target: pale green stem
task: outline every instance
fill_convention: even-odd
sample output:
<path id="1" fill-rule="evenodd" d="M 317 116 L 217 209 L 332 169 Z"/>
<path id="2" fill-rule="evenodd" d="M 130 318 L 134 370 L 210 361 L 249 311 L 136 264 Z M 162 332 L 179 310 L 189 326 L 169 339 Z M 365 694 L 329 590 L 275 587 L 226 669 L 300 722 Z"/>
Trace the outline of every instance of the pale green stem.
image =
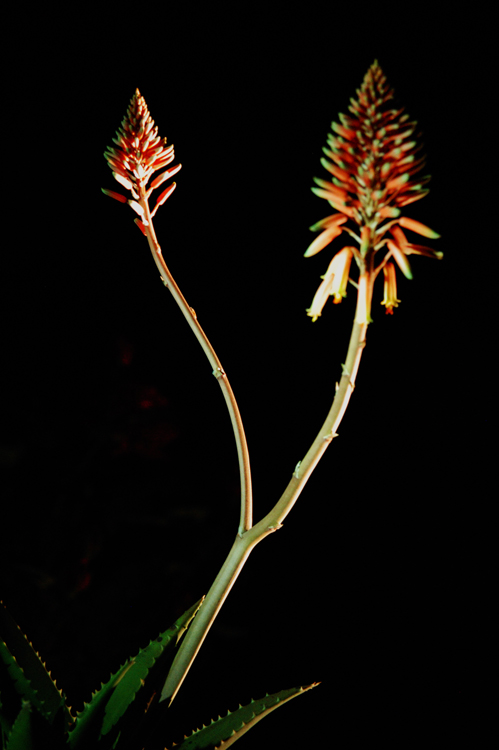
<path id="1" fill-rule="evenodd" d="M 172 703 L 212 624 L 253 548 L 264 538 L 280 527 L 297 500 L 308 479 L 333 439 L 337 434 L 337 429 L 342 419 L 355 386 L 355 382 L 366 338 L 367 323 L 354 322 L 346 360 L 331 409 L 315 440 L 303 460 L 299 462 L 285 491 L 272 510 L 257 524 L 243 534 L 237 536 L 228 556 L 184 638 L 171 667 L 161 694 L 160 702 L 169 699 Z M 357 311 L 360 306 L 357 300 Z"/>
<path id="2" fill-rule="evenodd" d="M 164 284 L 170 291 L 206 355 L 211 365 L 213 374 L 219 382 L 229 413 L 235 438 L 238 456 L 241 486 L 241 506 L 239 528 L 238 533 L 242 534 L 252 527 L 252 490 L 249 454 L 242 421 L 237 403 L 226 374 L 213 348 L 198 321 L 194 309 L 190 307 L 176 283 L 164 260 L 153 226 L 147 199 L 143 194 L 139 202 L 144 210 L 144 217 L 147 222 L 145 227 L 151 252 Z"/>

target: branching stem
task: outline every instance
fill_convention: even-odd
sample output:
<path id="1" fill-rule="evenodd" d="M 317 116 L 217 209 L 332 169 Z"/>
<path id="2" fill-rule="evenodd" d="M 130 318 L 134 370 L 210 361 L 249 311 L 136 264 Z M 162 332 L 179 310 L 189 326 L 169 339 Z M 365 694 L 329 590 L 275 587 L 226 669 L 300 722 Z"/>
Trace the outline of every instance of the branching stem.
<path id="1" fill-rule="evenodd" d="M 316 466 L 337 433 L 337 429 L 342 419 L 355 386 L 355 382 L 366 338 L 367 323 L 354 322 L 346 360 L 341 378 L 329 413 L 312 445 L 304 458 L 296 467 L 289 483 L 280 499 L 269 513 L 257 524 L 243 533 L 237 536 L 229 554 L 182 642 L 173 663 L 162 691 L 160 701 L 173 700 L 181 685 L 208 632 L 252 550 L 264 538 L 281 527 L 284 520 L 291 510 Z M 361 303 L 358 297 L 356 317 Z"/>

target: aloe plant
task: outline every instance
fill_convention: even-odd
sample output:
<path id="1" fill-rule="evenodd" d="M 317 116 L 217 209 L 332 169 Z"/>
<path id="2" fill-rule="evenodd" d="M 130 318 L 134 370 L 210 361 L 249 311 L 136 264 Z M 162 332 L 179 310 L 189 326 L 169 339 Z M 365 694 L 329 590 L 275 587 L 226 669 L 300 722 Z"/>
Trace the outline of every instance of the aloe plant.
<path id="1" fill-rule="evenodd" d="M 135 221 L 148 243 L 156 268 L 199 342 L 220 385 L 230 415 L 238 453 L 241 490 L 240 519 L 233 547 L 208 593 L 171 626 L 122 665 L 75 716 L 38 655 L 4 609 L 0 608 L 0 719 L 4 750 L 28 750 L 38 748 L 148 750 L 160 730 L 162 747 L 172 747 L 173 740 L 168 734 L 168 721 L 175 706 L 173 702 L 209 630 L 252 550 L 264 539 L 280 528 L 334 437 L 353 393 L 372 315 L 376 279 L 382 274 L 384 282 L 383 307 L 391 315 L 401 302 L 397 296 L 397 270 L 411 280 L 410 254 L 441 258 L 443 254 L 411 240 L 406 232 L 434 239 L 440 235 L 414 218 L 402 214 L 402 209 L 427 195 L 429 176 L 417 177 L 425 164 L 416 136 L 416 126 L 402 110 L 389 107 L 394 94 L 375 60 L 349 107 L 350 115 L 340 114 L 332 129 L 321 163 L 330 179 L 316 178 L 312 191 L 335 211 L 309 228 L 319 233 L 304 254 L 308 258 L 347 235 L 349 243 L 335 252 L 306 315 L 318 321 L 330 296 L 335 304 L 341 303 L 351 285 L 356 290 L 357 301 L 348 350 L 329 413 L 305 456 L 296 465 L 287 487 L 270 512 L 254 524 L 250 461 L 241 415 L 225 369 L 166 263 L 152 223 L 157 212 L 175 190 L 175 182 L 162 189 L 151 210 L 149 203 L 152 194 L 179 171 L 182 165 L 169 166 L 174 159 L 174 148 L 159 134 L 142 95 L 136 89 L 121 127 L 104 155 L 118 184 L 130 194 L 103 189 L 104 193 L 135 211 Z M 176 746 L 183 750 L 229 747 L 270 712 L 318 685 L 314 683 L 289 689 L 255 700 L 193 732 Z"/>
<path id="2" fill-rule="evenodd" d="M 73 717 L 64 695 L 57 687 L 39 656 L 16 625 L 2 604 L 0 608 L 0 653 L 2 666 L 0 688 L 0 716 L 3 746 L 4 750 L 29 750 L 48 747 L 55 749 L 64 748 L 72 750 L 124 748 L 140 748 L 150 729 L 162 682 L 170 666 L 182 635 L 201 605 L 199 601 L 180 617 L 174 624 L 123 664 L 108 680 L 97 689 L 81 711 Z M 183 750 L 194 750 L 217 747 L 222 741 L 227 748 L 268 714 L 316 685 L 309 685 L 287 690 L 255 700 L 195 731 L 177 746 Z"/>

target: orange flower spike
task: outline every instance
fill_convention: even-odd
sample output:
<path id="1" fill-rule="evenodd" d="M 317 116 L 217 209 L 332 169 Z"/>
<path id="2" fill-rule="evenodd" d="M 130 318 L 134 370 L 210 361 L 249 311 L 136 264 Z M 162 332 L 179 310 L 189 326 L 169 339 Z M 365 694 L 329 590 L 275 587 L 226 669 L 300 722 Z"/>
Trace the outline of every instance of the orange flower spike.
<path id="1" fill-rule="evenodd" d="M 112 191 L 102 190 L 108 195 L 128 204 L 138 213 L 142 215 L 143 211 L 138 201 L 147 201 L 152 191 L 164 181 L 180 170 L 182 164 L 171 168 L 154 180 L 148 189 L 147 184 L 153 173 L 164 168 L 174 159 L 174 145 L 166 146 L 167 139 L 158 137 L 158 128 L 152 119 L 144 99 L 137 88 L 128 107 L 126 115 L 113 141 L 116 146 L 107 149 L 104 155 L 117 181 L 126 189 L 131 191 L 134 200 L 129 200 Z M 163 193 L 156 205 L 156 210 L 172 192 L 175 187 L 171 188 Z"/>
<path id="2" fill-rule="evenodd" d="M 416 254 L 439 258 L 443 255 L 424 246 L 412 244 L 406 237 L 402 228 L 436 240 L 439 235 L 421 222 L 402 216 L 401 208 L 423 198 L 428 192 L 427 186 L 430 176 L 416 176 L 425 164 L 418 142 L 417 124 L 401 109 L 389 108 L 389 102 L 394 99 L 394 94 L 376 60 L 370 67 L 355 98 L 350 100 L 349 115 L 339 114 L 339 121 L 331 124 L 332 133 L 328 137 L 321 164 L 331 175 L 328 181 L 315 178 L 314 194 L 327 201 L 338 212 L 345 216 L 341 230 L 356 239 L 361 249 L 352 248 L 359 270 L 357 322 L 369 323 L 373 283 L 379 270 L 384 269 L 385 279 L 385 306 L 390 313 L 397 304 L 395 271 L 396 265 L 408 279 L 413 278 L 407 255 Z M 322 249 L 339 235 L 340 225 L 327 217 L 312 226 L 313 231 L 323 230 L 304 254 L 309 257 Z M 311 309 L 313 319 L 320 315 L 327 296 L 326 281 L 332 289 L 329 268 Z M 352 230 L 346 221 L 351 220 L 359 227 Z M 395 263 L 386 263 L 390 256 Z M 384 236 L 389 230 L 390 239 Z"/>
<path id="3" fill-rule="evenodd" d="M 383 268 L 384 278 L 384 298 L 381 304 L 386 306 L 386 314 L 393 314 L 393 308 L 398 306 L 400 300 L 397 299 L 396 272 L 395 267 L 392 262 L 387 262 Z"/>

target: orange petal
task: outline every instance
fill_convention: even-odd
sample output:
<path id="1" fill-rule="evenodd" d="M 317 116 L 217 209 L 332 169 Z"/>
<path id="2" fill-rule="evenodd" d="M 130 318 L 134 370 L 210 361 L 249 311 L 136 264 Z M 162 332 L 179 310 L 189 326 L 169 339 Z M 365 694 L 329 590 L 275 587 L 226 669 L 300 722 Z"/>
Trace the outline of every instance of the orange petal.
<path id="1" fill-rule="evenodd" d="M 399 209 L 394 207 L 387 206 L 379 210 L 379 216 L 383 218 L 395 218 L 399 216 L 400 215 L 400 211 Z"/>
<path id="2" fill-rule="evenodd" d="M 172 183 L 158 198 L 156 202 L 156 206 L 159 206 L 163 204 L 176 188 L 176 183 Z"/>
<path id="3" fill-rule="evenodd" d="M 102 188 L 101 187 L 102 192 L 107 195 L 122 203 L 127 203 L 128 199 L 124 196 L 114 191 L 109 190 Z"/>
<path id="4" fill-rule="evenodd" d="M 352 219 L 357 220 L 355 216 L 354 208 L 341 203 L 336 199 L 328 199 L 329 204 L 335 209 L 342 212 L 348 217 Z"/>
<path id="5" fill-rule="evenodd" d="M 350 173 L 343 169 L 329 162 L 325 158 L 321 158 L 320 163 L 321 161 L 322 166 L 334 176 L 343 181 L 347 181 L 351 179 Z"/>
<path id="6" fill-rule="evenodd" d="M 408 181 L 409 177 L 409 173 L 406 172 L 387 182 L 386 187 L 389 190 L 395 190 L 401 187 Z"/>
<path id="7" fill-rule="evenodd" d="M 329 191 L 333 193 L 338 196 L 342 200 L 346 200 L 348 196 L 348 193 L 346 189 L 338 187 L 331 182 L 313 177 L 314 181 L 319 187 Z"/>
<path id="8" fill-rule="evenodd" d="M 331 125 L 333 131 L 350 141 L 355 139 L 356 135 L 355 131 L 348 129 L 343 126 L 336 123 L 337 122 L 332 122 Z"/>
<path id="9" fill-rule="evenodd" d="M 348 217 L 341 213 L 336 213 L 327 217 L 326 217 L 313 225 L 308 229 L 311 231 L 317 231 L 320 229 L 326 228 L 332 225 L 337 225 L 345 223 L 348 219 Z"/>
<path id="10" fill-rule="evenodd" d="M 144 214 L 144 210 L 140 204 L 133 200 L 129 200 L 127 201 L 130 206 L 135 212 L 142 216 Z"/>
<path id="11" fill-rule="evenodd" d="M 152 167 L 153 171 L 156 171 L 167 165 L 173 161 L 175 157 L 174 153 L 164 154 L 164 153 L 158 157 L 148 164 Z"/>
<path id="12" fill-rule="evenodd" d="M 417 201 L 425 197 L 429 192 L 429 190 L 424 190 L 414 194 L 406 193 L 399 195 L 395 197 L 395 203 L 399 206 L 404 206 Z"/>
<path id="13" fill-rule="evenodd" d="M 443 252 L 434 250 L 426 246 L 417 245 L 413 244 L 407 244 L 404 248 L 404 252 L 407 254 L 416 254 L 423 255 L 429 257 L 433 257 L 439 259 L 443 258 Z"/>
<path id="14" fill-rule="evenodd" d="M 402 230 L 398 225 L 394 225 L 389 228 L 390 232 L 396 241 L 398 245 L 405 253 L 406 247 L 409 243 Z"/>
<path id="15" fill-rule="evenodd" d="M 122 174 L 115 172 L 113 172 L 113 177 L 124 187 L 129 190 L 132 190 L 133 186 L 132 182 L 126 177 L 125 178 Z"/>
<path id="16" fill-rule="evenodd" d="M 395 243 L 388 239 L 387 245 L 394 259 L 402 272 L 408 279 L 412 279 L 412 273 L 409 262 L 406 256 L 399 247 Z"/>
<path id="17" fill-rule="evenodd" d="M 381 304 L 386 306 L 386 314 L 393 314 L 393 307 L 398 307 L 399 300 L 397 298 L 396 275 L 394 264 L 389 262 L 383 267 L 384 279 L 384 298 Z"/>
<path id="18" fill-rule="evenodd" d="M 403 227 L 421 235 L 430 238 L 435 239 L 441 237 L 436 232 L 420 222 L 417 221 L 404 216 L 399 218 L 399 224 Z"/>
<path id="19" fill-rule="evenodd" d="M 334 224 L 333 226 L 325 230 L 313 241 L 305 252 L 304 257 L 310 257 L 316 254 L 342 233 L 342 228 Z"/>
<path id="20" fill-rule="evenodd" d="M 183 165 L 180 164 L 167 170 L 159 176 L 154 179 L 150 186 L 153 190 L 158 187 L 167 179 L 172 176 L 180 170 Z"/>

